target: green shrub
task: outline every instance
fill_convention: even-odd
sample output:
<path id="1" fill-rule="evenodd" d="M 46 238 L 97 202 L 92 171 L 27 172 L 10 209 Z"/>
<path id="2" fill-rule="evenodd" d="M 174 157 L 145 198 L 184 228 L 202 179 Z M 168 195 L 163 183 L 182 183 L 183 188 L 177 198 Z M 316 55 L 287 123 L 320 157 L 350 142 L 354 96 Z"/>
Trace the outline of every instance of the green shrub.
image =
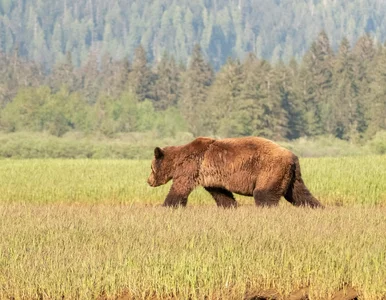
<path id="1" fill-rule="evenodd" d="M 165 120 L 159 119 L 160 129 L 144 132 L 118 133 L 110 137 L 100 134 L 89 136 L 79 132 L 69 132 L 60 138 L 46 133 L 33 133 L 21 132 L 0 134 L 0 157 L 7 158 L 27 159 L 34 158 L 85 158 L 104 159 L 108 158 L 119 159 L 151 159 L 154 147 L 158 146 L 163 147 L 188 143 L 194 138 L 191 133 L 178 131 L 179 126 L 167 124 Z M 280 142 L 280 144 L 301 157 L 330 157 L 353 156 L 372 154 L 386 154 L 386 131 L 377 134 L 373 139 L 363 146 L 329 136 L 323 136 L 315 138 L 302 138 L 289 142 Z M 183 121 L 180 128 L 184 129 Z"/>
<path id="2" fill-rule="evenodd" d="M 381 131 L 377 133 L 369 143 L 369 146 L 372 152 L 378 154 L 386 154 L 386 131 Z"/>

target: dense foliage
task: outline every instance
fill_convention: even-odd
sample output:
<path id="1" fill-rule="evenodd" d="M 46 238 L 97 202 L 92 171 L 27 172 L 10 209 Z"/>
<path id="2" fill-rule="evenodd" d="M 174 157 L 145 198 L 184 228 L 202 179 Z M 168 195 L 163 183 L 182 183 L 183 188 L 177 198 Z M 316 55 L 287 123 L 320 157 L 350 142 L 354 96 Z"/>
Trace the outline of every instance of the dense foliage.
<path id="1" fill-rule="evenodd" d="M 338 50 L 333 52 L 327 35 L 323 30 L 300 61 L 292 60 L 288 63 L 279 62 L 275 64 L 257 58 L 252 52 L 242 61 L 229 58 L 222 68 L 216 73 L 205 59 L 199 46 L 195 46 L 188 66 L 176 62 L 175 57 L 164 53 L 159 63 L 151 64 L 143 47 L 136 48 L 134 58 L 116 60 L 106 54 L 100 62 L 95 55 L 90 55 L 84 66 L 79 68 L 73 67 L 72 56 L 68 53 L 64 62 L 55 66 L 47 75 L 38 64 L 20 57 L 16 49 L 12 55 L 0 54 L 0 130 L 7 132 L 29 131 L 46 132 L 59 137 L 68 132 L 99 133 L 109 137 L 128 132 L 153 132 L 159 137 L 173 137 L 178 132 L 190 132 L 194 135 L 230 136 L 259 135 L 278 140 L 293 139 L 304 136 L 332 135 L 338 138 L 356 142 L 371 138 L 378 132 L 386 129 L 386 78 L 384 74 L 386 67 L 386 48 L 374 42 L 368 34 L 361 37 L 351 50 L 347 38 L 342 39 Z"/>

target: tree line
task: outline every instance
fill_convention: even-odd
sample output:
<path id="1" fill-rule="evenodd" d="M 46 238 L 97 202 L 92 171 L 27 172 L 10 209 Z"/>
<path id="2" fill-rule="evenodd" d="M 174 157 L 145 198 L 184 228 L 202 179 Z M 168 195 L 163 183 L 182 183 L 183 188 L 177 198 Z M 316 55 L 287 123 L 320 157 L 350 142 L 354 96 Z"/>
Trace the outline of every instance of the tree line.
<path id="1" fill-rule="evenodd" d="M 97 132 L 109 136 L 127 132 L 139 132 L 154 131 L 161 136 L 171 136 L 181 131 L 189 131 L 194 135 L 233 136 L 258 135 L 277 140 L 289 140 L 304 136 L 330 135 L 355 142 L 370 138 L 377 132 L 386 129 L 386 48 L 367 34 L 360 37 L 352 48 L 347 38 L 342 38 L 338 51 L 333 51 L 327 33 L 322 30 L 300 61 L 293 59 L 286 63 L 280 60 L 276 63 L 271 63 L 250 53 L 242 60 L 231 58 L 216 72 L 203 53 L 200 46 L 196 45 L 188 64 L 180 63 L 174 56 L 164 53 L 158 63 L 151 63 L 143 46 L 137 47 L 133 59 L 115 59 L 106 53 L 100 60 L 91 52 L 83 67 L 74 67 L 72 55 L 69 51 L 64 62 L 55 66 L 50 73 L 46 73 L 40 64 L 24 59 L 16 49 L 10 54 L 0 54 L 0 130 L 7 132 L 25 131 L 48 132 L 59 137 L 70 131 L 79 131 L 92 134 Z"/>

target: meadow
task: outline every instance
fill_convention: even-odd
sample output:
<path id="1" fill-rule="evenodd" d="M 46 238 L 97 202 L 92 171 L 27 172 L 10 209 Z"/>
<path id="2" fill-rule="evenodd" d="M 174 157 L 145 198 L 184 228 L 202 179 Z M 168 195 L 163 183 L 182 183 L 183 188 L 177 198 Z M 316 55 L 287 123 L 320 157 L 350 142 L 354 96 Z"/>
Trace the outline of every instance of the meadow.
<path id="1" fill-rule="evenodd" d="M 191 195 L 186 209 L 159 208 L 170 186 L 151 188 L 145 183 L 150 171 L 150 161 L 120 160 L 0 160 L 0 299 L 240 299 L 355 299 L 386 299 L 386 156 L 372 156 L 301 159 L 303 177 L 308 187 L 327 207 L 322 210 L 295 208 L 282 200 L 278 208 L 255 208 L 252 198 L 236 196 L 241 207 L 229 210 L 219 209 L 204 189 L 198 189 Z M 345 291 L 358 294 L 349 298 Z"/>

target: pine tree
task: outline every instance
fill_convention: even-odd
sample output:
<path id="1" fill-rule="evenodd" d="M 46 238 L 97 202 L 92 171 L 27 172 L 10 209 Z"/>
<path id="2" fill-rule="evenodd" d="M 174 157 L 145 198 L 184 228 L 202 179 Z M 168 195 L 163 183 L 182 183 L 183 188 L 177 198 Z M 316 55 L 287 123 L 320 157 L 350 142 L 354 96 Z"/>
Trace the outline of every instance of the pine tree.
<path id="1" fill-rule="evenodd" d="M 267 77 L 267 98 L 263 106 L 264 110 L 262 117 L 265 131 L 263 136 L 276 140 L 283 140 L 289 135 L 288 126 L 288 113 L 286 110 L 293 98 L 290 86 L 290 75 L 282 62 L 270 70 Z"/>
<path id="2" fill-rule="evenodd" d="M 4 107 L 6 103 L 10 101 L 9 96 L 9 90 L 8 85 L 10 74 L 10 62 L 8 56 L 0 52 L 0 110 Z"/>
<path id="3" fill-rule="evenodd" d="M 6 32 L 7 30 L 5 25 L 4 25 L 2 20 L 0 18 L 0 52 L 4 52 L 6 47 Z"/>
<path id="4" fill-rule="evenodd" d="M 187 52 L 187 56 L 189 55 L 188 53 L 191 53 L 193 49 L 192 50 L 192 45 L 194 45 L 195 36 L 194 21 L 194 16 L 190 8 L 187 8 L 186 12 L 185 12 L 183 28 L 185 36 L 186 42 Z"/>
<path id="5" fill-rule="evenodd" d="M 370 115 L 371 105 L 371 93 L 370 84 L 373 80 L 372 75 L 372 71 L 374 70 L 376 61 L 375 57 L 376 53 L 373 40 L 369 34 L 365 34 L 359 38 L 353 49 L 353 55 L 355 66 L 355 77 L 357 82 L 358 92 L 358 102 L 359 110 L 357 123 L 358 121 L 358 132 L 362 133 L 367 131 L 368 124 L 368 116 Z"/>
<path id="6" fill-rule="evenodd" d="M 289 129 L 288 138 L 291 139 L 295 139 L 305 135 L 305 111 L 304 102 L 302 102 L 302 83 L 300 79 L 299 66 L 296 60 L 292 58 L 289 63 L 288 70 L 290 78 L 290 87 L 292 91 L 291 96 L 292 96 L 287 103 L 286 110 L 288 114 L 288 131 Z"/>
<path id="7" fill-rule="evenodd" d="M 190 130 L 195 136 L 206 129 L 201 127 L 203 123 L 202 118 L 202 113 L 205 109 L 205 102 L 207 98 L 208 89 L 212 82 L 213 78 L 213 71 L 208 63 L 204 59 L 199 45 L 195 45 L 189 66 L 184 75 L 181 98 L 179 102 L 180 109 L 183 116 L 187 122 Z"/>
<path id="8" fill-rule="evenodd" d="M 105 54 L 102 58 L 102 68 L 101 73 L 102 77 L 102 89 L 103 93 L 110 97 L 118 97 L 122 93 L 129 90 L 128 85 L 128 78 L 130 71 L 130 63 L 127 57 L 116 61 L 109 55 Z"/>
<path id="9" fill-rule="evenodd" d="M 177 104 L 180 93 L 179 88 L 180 74 L 174 58 L 169 57 L 169 55 L 165 53 L 162 58 L 160 62 L 157 66 L 156 78 L 154 90 L 155 97 L 154 101 L 154 105 L 157 110 L 165 110 L 172 106 L 176 106 Z"/>
<path id="10" fill-rule="evenodd" d="M 235 136 L 244 134 L 244 130 L 242 122 L 242 116 L 239 106 L 241 87 L 243 79 L 242 67 L 239 61 L 230 59 L 227 62 L 218 73 L 210 89 L 208 100 L 206 102 L 207 109 L 203 112 L 206 118 L 205 127 L 212 134 L 219 135 L 224 137 Z"/>
<path id="11" fill-rule="evenodd" d="M 355 63 L 353 55 L 351 53 L 348 39 L 344 38 L 341 43 L 334 65 L 334 76 L 332 104 L 332 113 L 331 118 L 333 125 L 331 133 L 337 137 L 343 139 L 356 138 L 358 131 L 358 120 L 360 112 L 360 107 L 358 101 L 358 88 L 355 76 Z"/>
<path id="12" fill-rule="evenodd" d="M 114 84 L 114 78 L 113 74 L 114 72 L 113 67 L 113 63 L 112 58 L 108 53 L 104 53 L 102 57 L 101 66 L 102 86 L 102 93 L 103 93 L 110 97 L 114 92 L 114 87 L 113 82 Z"/>
<path id="13" fill-rule="evenodd" d="M 80 86 L 76 77 L 74 68 L 72 60 L 72 56 L 70 52 L 68 52 L 65 57 L 65 61 L 61 63 L 54 67 L 51 75 L 49 80 L 50 82 L 50 86 L 55 90 L 59 90 L 62 86 L 66 86 L 69 91 L 72 92 L 79 89 Z"/>
<path id="14" fill-rule="evenodd" d="M 63 58 L 63 51 L 64 49 L 63 34 L 61 25 L 58 21 L 55 25 L 52 37 L 51 45 L 51 49 L 53 53 L 52 65 L 55 65 L 55 62 L 60 62 Z"/>
<path id="15" fill-rule="evenodd" d="M 36 63 L 27 60 L 19 55 L 19 47 L 15 47 L 13 51 L 12 55 L 0 55 L 1 62 L 0 81 L 0 93 L 1 97 L 0 102 L 0 108 L 11 101 L 16 95 L 20 88 L 24 87 L 33 86 L 38 86 L 44 84 L 44 77 L 42 68 Z"/>
<path id="16" fill-rule="evenodd" d="M 300 71 L 300 80 L 302 83 L 302 97 L 305 107 L 305 118 L 307 125 L 306 134 L 312 136 L 323 134 L 326 132 L 331 132 L 332 123 L 329 118 L 331 111 L 331 107 L 329 100 L 331 97 L 333 74 L 332 70 L 333 52 L 330 46 L 328 37 L 325 32 L 321 32 L 319 35 L 317 40 L 312 44 L 310 49 L 305 56 Z"/>
<path id="17" fill-rule="evenodd" d="M 316 91 L 317 88 L 314 79 L 312 70 L 314 65 L 313 57 L 309 51 L 303 59 L 303 61 L 299 69 L 299 80 L 298 78 L 299 97 L 300 97 L 303 109 L 303 116 L 304 120 L 303 131 L 305 135 L 310 136 L 314 136 L 322 134 L 323 132 L 322 120 L 320 104 L 317 100 Z M 315 47 L 315 44 L 311 45 Z"/>
<path id="18" fill-rule="evenodd" d="M 331 132 L 332 123 L 329 117 L 331 116 L 331 104 L 330 102 L 332 89 L 333 77 L 333 69 L 332 71 L 333 57 L 334 55 L 330 45 L 329 39 L 323 30 L 319 35 L 317 41 L 314 54 L 316 59 L 316 63 L 314 71 L 314 78 L 316 82 L 316 98 L 319 105 L 321 111 L 322 123 L 323 128 L 321 133 Z"/>
<path id="19" fill-rule="evenodd" d="M 82 92 L 86 99 L 90 104 L 94 104 L 98 98 L 99 92 L 102 86 L 102 78 L 99 70 L 96 53 L 91 53 L 85 66 L 81 69 L 82 87 Z"/>
<path id="20" fill-rule="evenodd" d="M 370 137 L 374 135 L 377 131 L 386 129 L 386 71 L 386 48 L 382 47 L 378 53 L 375 58 L 375 66 L 372 72 L 372 76 L 373 80 L 370 84 L 370 95 L 368 98 L 368 103 L 367 116 L 368 124 L 367 135 Z"/>
<path id="21" fill-rule="evenodd" d="M 135 51 L 135 56 L 132 67 L 132 70 L 129 76 L 129 84 L 132 90 L 137 96 L 140 101 L 144 101 L 146 99 L 153 99 L 152 93 L 154 81 L 154 77 L 148 63 L 145 50 L 141 45 Z"/>
<path id="22" fill-rule="evenodd" d="M 128 58 L 129 57 L 124 58 L 112 63 L 112 76 L 111 80 L 112 80 L 111 84 L 112 84 L 111 90 L 112 92 L 112 96 L 117 96 L 129 90 L 129 76 L 131 69 L 130 62 Z"/>
<path id="23" fill-rule="evenodd" d="M 266 78 L 271 66 L 266 61 L 258 60 L 254 54 L 249 53 L 243 64 L 243 75 L 241 87 L 240 97 L 238 105 L 238 109 L 242 117 L 239 122 L 242 124 L 244 135 L 253 135 L 264 136 L 264 131 L 263 117 L 264 113 L 264 104 L 267 100 L 267 92 Z"/>

